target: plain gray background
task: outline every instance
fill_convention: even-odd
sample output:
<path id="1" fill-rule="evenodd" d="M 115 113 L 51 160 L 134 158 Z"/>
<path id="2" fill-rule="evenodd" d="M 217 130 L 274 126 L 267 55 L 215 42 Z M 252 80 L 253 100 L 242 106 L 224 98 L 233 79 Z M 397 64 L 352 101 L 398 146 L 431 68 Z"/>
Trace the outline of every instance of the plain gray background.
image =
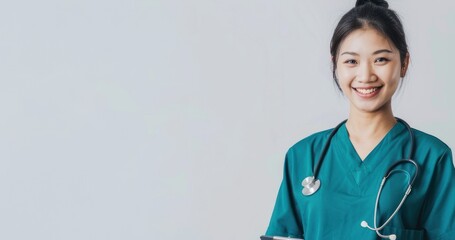
<path id="1" fill-rule="evenodd" d="M 160 239 L 231 240 L 257 239 L 266 229 L 281 179 L 284 154 L 292 144 L 314 132 L 330 128 L 347 117 L 347 100 L 338 92 L 331 79 L 329 45 L 331 34 L 340 16 L 354 5 L 354 1 L 260 0 L 195 0 L 191 1 L 139 0 L 44 0 L 40 1 L 3 1 L 0 10 L 0 191 L 0 239 L 75 239 Z M 455 53 L 455 10 L 453 1 L 435 1 L 391 0 L 389 4 L 402 16 L 410 47 L 411 65 L 403 87 L 394 100 L 395 115 L 407 120 L 413 127 L 437 136 L 451 147 L 455 146 L 453 57 Z"/>

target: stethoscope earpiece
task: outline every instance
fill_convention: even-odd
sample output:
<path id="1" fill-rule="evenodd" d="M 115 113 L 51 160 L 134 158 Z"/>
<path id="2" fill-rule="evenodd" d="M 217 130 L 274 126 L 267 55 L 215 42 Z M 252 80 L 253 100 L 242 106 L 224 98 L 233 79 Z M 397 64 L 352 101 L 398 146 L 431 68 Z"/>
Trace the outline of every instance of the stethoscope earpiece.
<path id="1" fill-rule="evenodd" d="M 373 231 L 376 231 L 377 235 L 383 238 L 389 238 L 391 240 L 396 240 L 396 236 L 395 234 L 387 235 L 383 235 L 379 233 L 379 230 L 383 229 L 381 228 L 374 228 L 370 227 L 366 221 L 362 221 L 360 225 L 364 228 L 367 228 Z"/>

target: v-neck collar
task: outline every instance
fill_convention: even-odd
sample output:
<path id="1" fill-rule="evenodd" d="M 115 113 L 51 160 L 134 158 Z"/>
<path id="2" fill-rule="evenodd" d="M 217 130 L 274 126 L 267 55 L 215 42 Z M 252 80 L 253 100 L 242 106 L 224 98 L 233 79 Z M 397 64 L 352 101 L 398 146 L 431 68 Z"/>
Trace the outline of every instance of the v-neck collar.
<path id="1" fill-rule="evenodd" d="M 373 162 L 379 160 L 375 156 L 379 150 L 384 151 L 383 146 L 387 146 L 390 142 L 393 139 L 399 134 L 404 127 L 401 123 L 397 121 L 394 126 L 390 129 L 377 145 L 373 148 L 363 161 L 355 149 L 349 137 L 349 133 L 347 129 L 346 124 L 343 124 L 340 128 L 338 133 L 340 138 L 344 140 L 347 149 L 351 158 L 354 159 L 360 163 L 369 165 Z"/>
<path id="2" fill-rule="evenodd" d="M 334 137 L 334 149 L 338 152 L 338 156 L 344 156 L 338 161 L 343 161 L 342 167 L 343 166 L 347 167 L 343 169 L 353 177 L 351 179 L 355 181 L 358 186 L 360 186 L 361 182 L 370 175 L 371 172 L 378 166 L 384 163 L 384 157 L 380 156 L 388 152 L 393 147 L 391 143 L 398 135 L 402 133 L 405 127 L 402 123 L 397 122 L 366 157 L 363 161 L 358 154 L 349 138 L 349 134 L 345 124 L 342 125 Z"/>

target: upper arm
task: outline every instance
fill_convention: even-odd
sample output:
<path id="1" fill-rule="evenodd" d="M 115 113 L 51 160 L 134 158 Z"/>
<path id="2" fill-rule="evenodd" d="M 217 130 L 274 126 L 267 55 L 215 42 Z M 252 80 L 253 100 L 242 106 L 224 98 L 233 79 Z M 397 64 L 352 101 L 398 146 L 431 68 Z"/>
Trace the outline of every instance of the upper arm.
<path id="1" fill-rule="evenodd" d="M 283 174 L 283 178 L 280 187 L 272 215 L 269 226 L 266 233 L 267 235 L 299 238 L 303 238 L 303 234 L 298 210 L 295 201 L 295 197 L 293 192 L 292 171 L 292 154 L 289 150 L 286 155 Z"/>
<path id="2" fill-rule="evenodd" d="M 422 218 L 423 225 L 427 233 L 429 239 L 452 239 L 455 234 L 455 171 L 451 149 L 447 148 L 443 155 L 439 158 L 430 182 L 429 190 L 426 195 L 426 203 L 423 211 Z"/>

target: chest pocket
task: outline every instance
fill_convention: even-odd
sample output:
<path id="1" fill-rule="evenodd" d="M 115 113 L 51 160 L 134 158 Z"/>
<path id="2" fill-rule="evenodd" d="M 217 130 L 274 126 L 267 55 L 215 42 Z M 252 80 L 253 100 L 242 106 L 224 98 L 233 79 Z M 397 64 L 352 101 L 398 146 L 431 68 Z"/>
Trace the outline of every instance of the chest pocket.
<path id="1" fill-rule="evenodd" d="M 379 231 L 383 234 L 386 235 L 394 234 L 397 236 L 397 240 L 424 240 L 425 238 L 425 231 L 423 230 L 402 229 L 401 229 L 387 226 L 381 231 Z"/>

